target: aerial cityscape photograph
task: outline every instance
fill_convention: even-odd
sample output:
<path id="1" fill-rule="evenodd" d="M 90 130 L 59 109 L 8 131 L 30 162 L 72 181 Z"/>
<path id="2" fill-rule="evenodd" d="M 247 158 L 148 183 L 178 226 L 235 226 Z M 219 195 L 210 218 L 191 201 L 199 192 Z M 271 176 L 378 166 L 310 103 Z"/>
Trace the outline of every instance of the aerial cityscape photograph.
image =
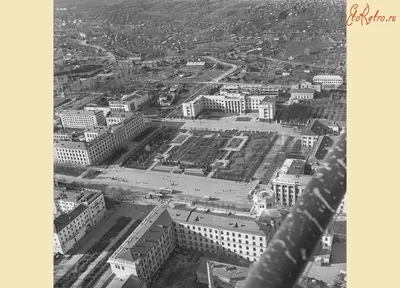
<path id="1" fill-rule="evenodd" d="M 346 232 L 346 49 L 346 0 L 54 0 L 54 109 L 53 128 L 54 182 L 53 200 L 54 288 L 308 288 L 347 287 Z"/>

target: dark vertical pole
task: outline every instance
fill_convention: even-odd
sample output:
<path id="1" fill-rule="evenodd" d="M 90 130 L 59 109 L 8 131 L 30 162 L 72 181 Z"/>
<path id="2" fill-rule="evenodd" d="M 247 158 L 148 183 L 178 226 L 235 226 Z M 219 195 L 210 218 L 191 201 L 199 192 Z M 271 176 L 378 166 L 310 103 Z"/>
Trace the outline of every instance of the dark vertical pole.
<path id="1" fill-rule="evenodd" d="M 301 275 L 321 237 L 331 221 L 346 192 L 346 165 L 347 161 L 346 152 L 346 134 L 344 131 L 340 136 L 338 140 L 328 153 L 323 162 L 323 166 L 317 171 L 307 186 L 303 194 L 299 199 L 287 217 L 282 225 L 269 244 L 266 251 L 259 260 L 249 274 L 242 288 L 289 288 L 293 287 Z"/>

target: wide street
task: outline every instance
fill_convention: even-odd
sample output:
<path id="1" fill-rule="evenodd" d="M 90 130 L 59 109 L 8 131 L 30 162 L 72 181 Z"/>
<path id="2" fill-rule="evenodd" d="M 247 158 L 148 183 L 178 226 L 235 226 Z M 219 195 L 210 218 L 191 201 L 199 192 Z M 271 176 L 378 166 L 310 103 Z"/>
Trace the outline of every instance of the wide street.
<path id="1" fill-rule="evenodd" d="M 223 117 L 217 120 L 211 119 L 192 120 L 170 119 L 165 119 L 162 121 L 169 122 L 185 122 L 181 129 L 196 130 L 204 129 L 212 131 L 225 130 L 257 131 L 274 132 L 281 134 L 293 136 L 299 136 L 300 132 L 295 130 L 290 127 L 286 127 L 276 123 L 257 122 L 254 117 L 251 121 L 235 121 L 239 116 L 232 116 L 228 117 Z M 253 116 L 257 115 L 253 113 L 243 117 Z"/>
<path id="2" fill-rule="evenodd" d="M 168 188 L 179 192 L 171 196 L 188 195 L 200 198 L 207 196 L 220 200 L 241 203 L 247 202 L 247 196 L 252 189 L 257 185 L 257 180 L 249 183 L 238 182 L 188 175 L 184 175 L 152 171 L 141 170 L 111 166 L 94 179 L 79 179 L 74 177 L 61 175 L 57 176 L 60 179 L 79 182 L 87 184 L 103 184 L 130 190 L 141 190 L 149 193 L 162 188 Z M 112 180 L 113 177 L 120 180 Z"/>

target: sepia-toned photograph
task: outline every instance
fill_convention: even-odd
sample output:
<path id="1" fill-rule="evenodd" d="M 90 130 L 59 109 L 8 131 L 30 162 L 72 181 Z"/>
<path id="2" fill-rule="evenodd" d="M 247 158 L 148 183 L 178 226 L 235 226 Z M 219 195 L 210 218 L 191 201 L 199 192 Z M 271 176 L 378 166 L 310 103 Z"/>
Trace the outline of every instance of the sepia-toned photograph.
<path id="1" fill-rule="evenodd" d="M 347 3 L 343 0 L 54 0 L 53 95 L 54 217 L 54 288 L 347 288 L 346 214 L 347 154 L 346 146 L 347 42 Z"/>

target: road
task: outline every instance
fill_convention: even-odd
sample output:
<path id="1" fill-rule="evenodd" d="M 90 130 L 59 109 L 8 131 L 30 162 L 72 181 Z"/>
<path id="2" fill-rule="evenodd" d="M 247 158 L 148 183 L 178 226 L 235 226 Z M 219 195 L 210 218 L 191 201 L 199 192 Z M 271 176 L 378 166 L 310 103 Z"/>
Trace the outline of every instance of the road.
<path id="1" fill-rule="evenodd" d="M 334 66 L 322 65 L 310 64 L 299 62 L 289 61 L 285 60 L 281 60 L 269 57 L 261 57 L 261 58 L 274 62 L 287 64 L 294 65 L 308 65 L 310 67 L 323 68 L 321 69 L 330 68 L 337 68 Z"/>
<path id="2" fill-rule="evenodd" d="M 56 178 L 64 181 L 71 182 L 73 181 L 85 184 L 101 184 L 130 190 L 139 194 L 150 193 L 161 188 L 170 188 L 179 192 L 172 197 L 185 196 L 193 196 L 199 198 L 207 196 L 224 201 L 240 203 L 248 203 L 247 197 L 249 192 L 257 185 L 257 181 L 247 183 L 230 181 L 189 175 L 185 175 L 153 171 L 140 170 L 123 167 L 110 167 L 94 179 L 79 179 L 71 176 L 55 175 Z M 124 181 L 112 180 L 113 177 L 126 180 Z"/>
<path id="3" fill-rule="evenodd" d="M 215 78 L 210 82 L 217 83 L 224 78 L 234 72 L 237 68 L 238 67 L 234 64 L 229 63 L 225 62 L 222 61 L 210 56 L 206 56 L 203 58 L 206 58 L 214 62 L 218 63 L 222 65 L 228 66 L 232 66 L 230 67 L 232 68 L 222 74 L 216 78 Z"/>
<path id="4" fill-rule="evenodd" d="M 87 40 L 78 40 L 78 43 L 81 45 L 95 48 L 96 49 L 101 50 L 109 56 L 106 57 L 113 59 L 114 62 L 118 61 L 117 60 L 115 56 L 115 55 L 108 51 L 104 48 L 100 46 L 87 44 L 86 41 Z"/>

